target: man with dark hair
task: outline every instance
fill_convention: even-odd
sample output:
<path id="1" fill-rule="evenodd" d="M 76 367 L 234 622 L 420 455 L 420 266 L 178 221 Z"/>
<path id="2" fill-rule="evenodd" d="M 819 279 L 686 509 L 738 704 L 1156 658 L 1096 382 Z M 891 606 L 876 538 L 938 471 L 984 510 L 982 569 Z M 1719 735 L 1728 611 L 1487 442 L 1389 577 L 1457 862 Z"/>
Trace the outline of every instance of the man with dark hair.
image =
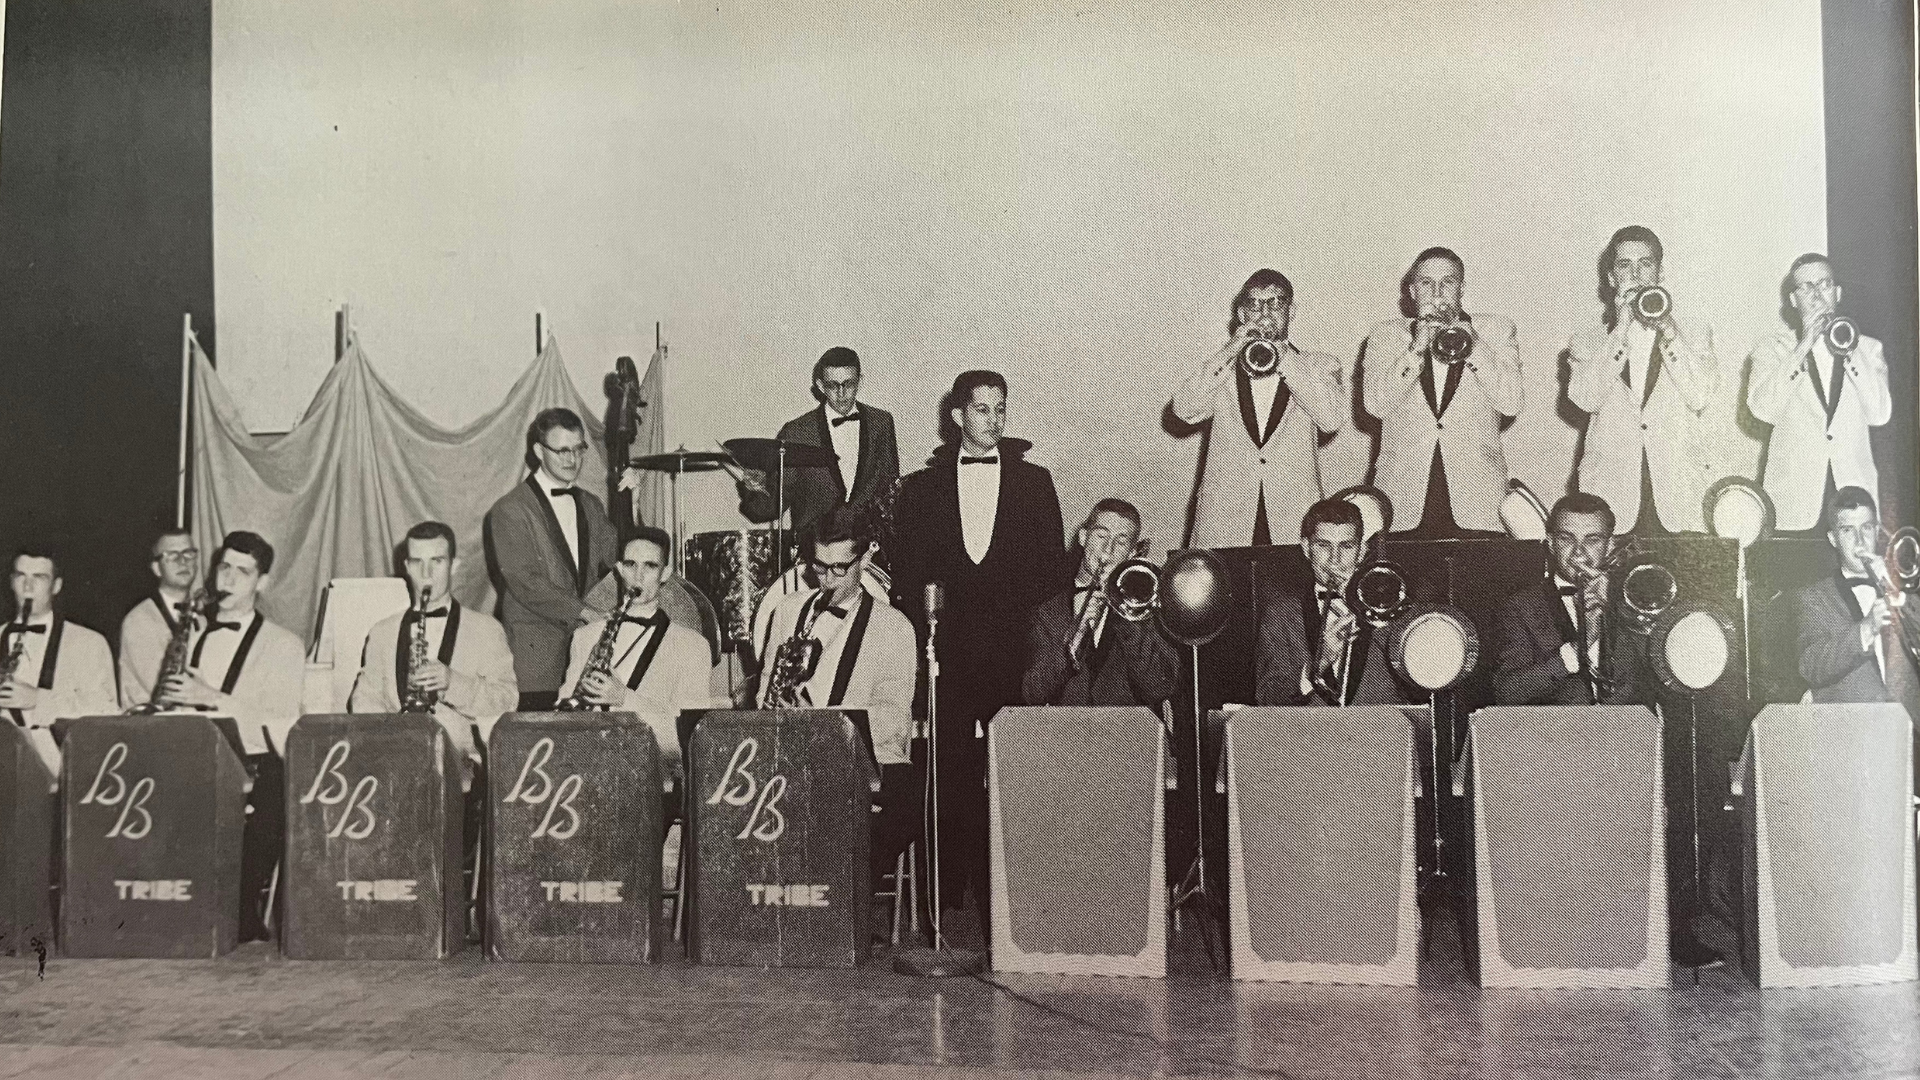
<path id="1" fill-rule="evenodd" d="M 1499 611 L 1494 703 L 1504 705 L 1651 704 L 1653 692 L 1644 639 L 1612 621 L 1607 613 L 1609 580 L 1603 569 L 1613 549 L 1616 520 L 1607 502 L 1585 492 L 1567 495 L 1555 503 L 1548 520 L 1548 576 L 1513 593 Z"/>
<path id="2" fill-rule="evenodd" d="M 189 636 L 197 630 L 201 613 L 189 609 L 190 593 L 200 573 L 200 553 L 189 530 L 169 527 L 158 536 L 151 547 L 150 569 L 157 581 L 156 591 L 135 604 L 125 615 L 121 624 L 118 668 L 120 703 L 123 709 L 148 704 L 152 698 L 161 664 L 182 618 L 190 622 Z"/>
<path id="3" fill-rule="evenodd" d="M 1893 633 L 1895 612 L 1884 592 L 1885 568 L 1879 555 L 1880 527 L 1874 496 L 1863 488 L 1849 485 L 1836 491 L 1827 514 L 1828 536 L 1840 563 L 1836 574 L 1801 588 L 1795 598 L 1797 612 L 1799 673 L 1809 687 L 1813 702 L 1896 702 L 1920 685 L 1908 656 Z M 1900 618 L 1916 617 L 1908 608 L 1900 609 Z"/>
<path id="4" fill-rule="evenodd" d="M 663 529 L 640 525 L 624 546 L 616 568 L 626 596 L 619 610 L 581 626 L 572 633 L 567 668 L 559 696 L 634 713 L 652 729 L 658 742 L 662 765 L 675 774 L 682 770 L 678 725 L 679 712 L 716 705 L 708 689 L 712 670 L 708 646 L 698 629 L 674 623 L 660 604 L 662 582 L 673 575 L 668 556 L 672 541 Z M 613 641 L 613 659 L 608 671 L 589 670 L 588 663 L 607 626 L 607 618 L 619 619 Z"/>
<path id="5" fill-rule="evenodd" d="M 1143 705 L 1155 709 L 1172 694 L 1180 667 L 1180 654 L 1154 618 L 1135 622 L 1118 617 L 1110 610 L 1105 587 L 1115 567 L 1133 557 L 1141 526 L 1139 511 L 1130 503 L 1117 497 L 1098 500 L 1076 533 L 1077 574 L 1072 588 L 1056 594 L 1034 609 L 1029 632 L 1028 665 L 1022 684 L 1024 701 L 1030 705 Z"/>
<path id="6" fill-rule="evenodd" d="M 479 748 L 501 714 L 516 709 L 518 698 L 512 655 L 503 626 L 489 615 L 462 605 L 450 592 L 459 567 L 456 536 L 450 527 L 434 520 L 415 524 L 405 535 L 403 568 L 414 602 L 406 611 L 383 618 L 368 631 L 358 675 L 349 702 L 349 712 L 397 713 L 410 689 L 432 700 L 432 713 L 447 730 L 454 745 L 469 757 L 480 761 Z M 414 634 L 424 636 L 425 661 L 413 663 Z"/>
<path id="7" fill-rule="evenodd" d="M 1762 481 L 1775 506 L 1779 529 L 1799 531 L 1819 528 L 1822 506 L 1838 488 L 1859 487 L 1870 494 L 1878 492 L 1878 477 L 1868 429 L 1888 423 L 1893 410 L 1882 342 L 1861 333 L 1845 350 L 1835 351 L 1826 335 L 1837 314 L 1843 293 L 1825 256 L 1810 252 L 1793 261 L 1785 286 L 1792 327 L 1780 329 L 1757 344 L 1751 352 L 1747 405 L 1755 418 L 1771 426 Z"/>
<path id="8" fill-rule="evenodd" d="M 1596 494 L 1616 509 L 1631 507 L 1616 523 L 1624 532 L 1704 531 L 1703 506 L 1709 455 L 1692 437 L 1718 386 L 1719 376 L 1710 329 L 1703 323 L 1677 321 L 1671 299 L 1664 307 L 1652 301 L 1663 276 L 1663 248 L 1657 236 L 1642 226 L 1628 226 L 1614 233 L 1601 258 L 1602 293 L 1608 304 L 1603 325 L 1578 332 L 1570 340 L 1569 400 L 1589 415 L 1577 477 L 1577 490 Z"/>
<path id="9" fill-rule="evenodd" d="M 1289 341 L 1294 290 L 1289 280 L 1280 272 L 1265 268 L 1252 274 L 1237 295 L 1230 311 L 1229 340 L 1180 383 L 1171 400 L 1171 411 L 1186 424 L 1212 423 L 1203 473 L 1198 479 L 1191 542 L 1197 548 L 1271 544 L 1276 521 L 1284 528 L 1324 494 L 1317 458 L 1317 433 L 1341 430 L 1348 421 L 1350 402 L 1340 361 L 1328 354 L 1302 351 Z M 1257 335 L 1268 341 L 1277 358 L 1270 370 L 1250 373 L 1240 360 L 1243 349 Z"/>
<path id="10" fill-rule="evenodd" d="M 581 419 L 567 408 L 551 408 L 537 415 L 528 435 L 528 463 L 532 470 L 526 480 L 496 501 L 484 518 L 490 572 L 500 596 L 500 614 L 512 651 L 522 711 L 551 709 L 566 670 L 569 638 L 575 628 L 592 610 L 585 600 L 591 587 L 613 567 L 616 532 L 599 498 L 575 484 L 590 449 Z"/>
<path id="11" fill-rule="evenodd" d="M 956 907 L 972 884 L 983 926 L 987 925 L 985 758 L 984 726 L 1001 707 L 1021 702 L 1021 679 L 1026 666 L 1023 634 L 1034 607 L 1066 581 L 1062 517 L 1052 477 L 1047 469 L 1022 459 L 1029 443 L 1005 437 L 1008 383 L 997 372 L 976 370 L 960 373 L 943 403 L 943 443 L 926 467 L 907 478 L 896 504 L 900 550 L 894 554 L 894 580 L 899 606 L 926 632 L 925 586 L 937 582 L 945 590 L 937 643 L 940 666 L 937 725 L 944 904 Z"/>
<path id="12" fill-rule="evenodd" d="M 870 594 L 862 585 L 863 563 L 874 551 L 855 510 L 840 506 L 815 520 L 808 546 L 810 567 L 820 587 L 784 596 L 772 613 L 767 633 L 759 640 L 759 655 L 768 658 L 762 670 L 757 704 L 761 707 L 844 708 L 865 710 L 881 775 L 870 853 L 874 878 L 892 870 L 897 857 L 920 833 L 924 773 L 911 762 L 912 714 L 918 667 L 913 625 L 900 611 Z M 773 683 L 789 679 L 785 693 Z M 775 676 L 784 663 L 788 673 Z"/>
<path id="13" fill-rule="evenodd" d="M 1345 500 L 1325 499 L 1314 503 L 1301 518 L 1301 543 L 1314 580 L 1310 591 L 1276 589 L 1259 614 L 1255 701 L 1259 705 L 1356 705 L 1401 703 L 1410 699 L 1392 670 L 1384 643 L 1348 604 L 1347 587 L 1362 558 L 1364 521 L 1359 507 Z"/>
<path id="14" fill-rule="evenodd" d="M 15 608 L 13 617 L 0 632 L 0 666 L 14 660 L 10 676 L 0 683 L 0 716 L 28 730 L 29 739 L 56 776 L 60 759 L 49 730 L 57 719 L 110 714 L 119 712 L 114 682 L 114 661 L 106 639 L 96 631 L 68 621 L 56 611 L 56 599 L 64 583 L 52 552 L 36 547 L 23 547 L 11 562 L 10 586 Z"/>
<path id="15" fill-rule="evenodd" d="M 838 457 L 835 466 L 789 467 L 785 500 L 793 530 L 804 536 L 811 524 L 832 508 L 843 506 L 863 507 L 892 487 L 900 474 L 893 418 L 888 412 L 857 400 L 862 377 L 861 359 L 852 348 L 836 347 L 826 350 L 813 367 L 812 391 L 820 405 L 783 425 L 777 437 L 784 442 L 831 448 Z M 777 479 L 753 469 L 742 482 L 742 510 L 754 522 L 771 522 L 779 510 Z"/>
<path id="16" fill-rule="evenodd" d="M 212 587 L 220 596 L 212 619 L 195 638 L 187 672 L 162 681 L 156 696 L 164 703 L 206 710 L 236 720 L 245 754 L 244 763 L 254 784 L 248 795 L 249 814 L 243 839 L 242 878 L 242 937 L 248 939 L 266 938 L 265 895 L 284 840 L 284 750 L 288 733 L 300 716 L 305 668 L 304 650 L 299 636 L 265 619 L 256 608 L 258 597 L 268 586 L 276 552 L 264 538 L 246 530 L 228 533 L 213 560 Z"/>
<path id="17" fill-rule="evenodd" d="M 1516 331 L 1511 319 L 1486 313 L 1469 316 L 1463 308 L 1464 262 L 1451 249 L 1435 246 L 1420 253 L 1402 280 L 1400 304 L 1403 317 L 1377 324 L 1362 347 L 1362 407 L 1381 422 L 1379 449 L 1373 465 L 1372 483 L 1386 494 L 1397 513 L 1399 530 L 1431 535 L 1457 535 L 1460 530 L 1499 531 L 1498 506 L 1506 491 L 1508 475 L 1501 438 L 1501 418 L 1518 416 L 1523 398 Z M 1449 360 L 1447 347 L 1463 339 L 1469 348 L 1463 359 Z"/>

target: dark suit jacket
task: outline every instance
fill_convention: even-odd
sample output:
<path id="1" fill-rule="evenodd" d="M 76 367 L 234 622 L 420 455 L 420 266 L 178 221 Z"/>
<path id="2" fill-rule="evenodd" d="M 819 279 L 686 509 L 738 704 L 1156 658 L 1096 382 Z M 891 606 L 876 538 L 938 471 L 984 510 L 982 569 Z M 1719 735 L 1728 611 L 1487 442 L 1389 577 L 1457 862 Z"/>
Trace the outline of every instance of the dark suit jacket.
<path id="1" fill-rule="evenodd" d="M 499 614 L 511 647 L 520 692 L 557 691 L 566 674 L 571 635 L 587 607 L 582 598 L 610 570 L 617 558 L 615 530 L 600 500 L 583 489 L 576 499 L 576 521 L 586 554 L 585 565 L 576 574 L 575 561 L 566 553 L 564 537 L 550 503 L 535 488 L 534 475 L 498 499 L 485 516 L 484 532 L 489 571 L 500 597 Z"/>
<path id="2" fill-rule="evenodd" d="M 1850 589 L 1843 587 L 1838 572 L 1797 591 L 1799 674 L 1809 685 L 1814 703 L 1887 702 L 1896 700 L 1882 677 L 1873 653 L 1860 647 L 1858 626 L 1864 615 Z M 1887 635 L 1881 635 L 1890 675 L 1895 664 L 1904 666 L 1911 677 L 1912 668 L 1903 650 Z M 1910 677 L 1907 685 L 1916 685 Z"/>
<path id="3" fill-rule="evenodd" d="M 1255 704 L 1281 706 L 1333 703 L 1300 693 L 1301 672 L 1317 655 L 1322 629 L 1322 620 L 1313 589 L 1302 591 L 1282 588 L 1262 609 L 1258 623 Z M 1399 704 L 1411 701 L 1411 695 L 1391 670 L 1383 639 L 1362 621 L 1353 643 L 1346 680 L 1349 690 L 1348 705 Z"/>
<path id="4" fill-rule="evenodd" d="M 1173 693 L 1181 658 L 1175 644 L 1163 633 L 1156 618 L 1132 623 L 1109 611 L 1098 647 L 1082 646 L 1082 663 L 1076 666 L 1066 647 L 1079 622 L 1074 610 L 1076 593 L 1070 589 L 1052 596 L 1033 611 L 1028 642 L 1029 659 L 1022 686 L 1024 701 L 1030 705 L 1088 706 L 1095 705 L 1157 707 Z"/>
<path id="5" fill-rule="evenodd" d="M 790 468 L 785 496 L 795 530 L 799 532 L 837 505 L 863 505 L 900 476 L 893 418 L 889 413 L 862 402 L 857 405 L 861 419 L 860 457 L 851 494 L 845 490 L 838 467 Z M 778 437 L 785 442 L 832 447 L 825 405 L 820 405 L 783 425 Z M 742 512 L 753 522 L 769 522 L 777 515 L 778 477 L 769 476 L 769 493 L 747 495 L 742 501 Z"/>
<path id="6" fill-rule="evenodd" d="M 1560 654 L 1563 643 L 1578 642 L 1577 629 L 1555 589 L 1548 580 L 1540 580 L 1512 594 L 1500 610 L 1497 622 L 1497 663 L 1494 679 L 1494 700 L 1497 705 L 1593 705 L 1584 677 L 1567 671 Z M 1655 686 L 1647 659 L 1645 639 L 1617 625 L 1610 628 L 1601 655 L 1612 685 L 1601 697 L 1600 704 L 1654 704 Z"/>
<path id="7" fill-rule="evenodd" d="M 939 650 L 942 667 L 941 725 L 966 723 L 970 735 L 972 719 L 987 719 L 1001 706 L 1021 702 L 1021 680 L 1026 667 L 1026 637 L 1033 608 L 1070 582 L 1059 501 L 1049 471 L 1023 460 L 1024 440 L 1003 440 L 1000 449 L 1002 475 L 992 540 L 983 561 L 976 565 L 966 552 L 959 513 L 956 448 L 938 449 L 928 467 L 907 477 L 896 505 L 897 550 L 893 573 L 897 605 L 911 617 L 925 640 L 924 584 L 936 581 L 945 586 L 945 609 L 940 621 Z"/>

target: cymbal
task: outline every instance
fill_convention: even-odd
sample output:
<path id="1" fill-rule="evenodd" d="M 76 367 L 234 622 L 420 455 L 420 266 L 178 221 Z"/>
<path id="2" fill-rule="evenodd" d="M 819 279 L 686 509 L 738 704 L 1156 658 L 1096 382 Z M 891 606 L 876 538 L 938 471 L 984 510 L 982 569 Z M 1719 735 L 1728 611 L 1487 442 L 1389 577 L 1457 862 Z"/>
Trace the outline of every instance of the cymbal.
<path id="1" fill-rule="evenodd" d="M 785 446 L 785 465 L 789 468 L 816 466 L 831 467 L 838 461 L 837 454 L 829 447 L 761 438 L 738 438 L 724 442 L 724 446 L 744 466 L 761 471 L 774 471 L 780 465 L 780 447 Z"/>
<path id="2" fill-rule="evenodd" d="M 683 447 L 677 450 L 645 456 L 631 460 L 629 466 L 647 470 L 677 473 L 717 470 L 723 468 L 728 459 L 726 455 L 715 451 L 690 451 Z"/>

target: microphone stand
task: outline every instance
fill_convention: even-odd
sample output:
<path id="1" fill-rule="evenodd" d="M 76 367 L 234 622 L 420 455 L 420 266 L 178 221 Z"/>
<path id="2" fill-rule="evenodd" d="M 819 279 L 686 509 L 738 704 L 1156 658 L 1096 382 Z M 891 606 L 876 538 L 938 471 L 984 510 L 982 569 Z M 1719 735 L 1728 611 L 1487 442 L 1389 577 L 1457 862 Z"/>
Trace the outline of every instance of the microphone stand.
<path id="1" fill-rule="evenodd" d="M 903 950 L 893 959 L 896 974 L 933 978 L 945 978 L 977 974 L 985 969 L 984 958 L 974 951 L 950 949 L 944 939 L 939 841 L 938 677 L 937 630 L 943 595 L 939 583 L 928 583 L 924 597 L 928 631 L 924 651 L 927 675 L 926 712 L 928 759 L 923 810 L 923 837 L 927 851 L 928 894 L 931 902 L 930 922 L 934 946 Z M 897 904 L 900 883 L 895 882 Z"/>
<path id="2" fill-rule="evenodd" d="M 1221 963 L 1215 949 L 1215 936 L 1218 924 L 1215 899 L 1209 888 L 1205 852 L 1205 824 L 1203 783 L 1204 729 L 1207 718 L 1201 707 L 1199 684 L 1199 644 L 1189 644 L 1192 663 L 1192 702 L 1194 711 L 1193 760 L 1193 796 L 1195 808 L 1195 857 L 1171 897 L 1174 912 L 1191 907 L 1204 942 L 1211 967 L 1217 971 Z"/>

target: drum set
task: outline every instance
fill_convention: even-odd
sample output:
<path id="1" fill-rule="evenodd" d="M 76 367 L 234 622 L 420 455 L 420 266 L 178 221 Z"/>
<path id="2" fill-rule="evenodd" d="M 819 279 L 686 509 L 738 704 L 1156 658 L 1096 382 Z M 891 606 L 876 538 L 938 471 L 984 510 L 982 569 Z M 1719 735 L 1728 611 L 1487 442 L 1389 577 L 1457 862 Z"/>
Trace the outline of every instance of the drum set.
<path id="1" fill-rule="evenodd" d="M 729 652 L 752 639 L 755 614 L 764 596 L 788 577 L 798 562 L 798 544 L 784 524 L 786 484 L 779 481 L 794 469 L 836 466 L 837 456 L 831 448 L 776 439 L 740 438 L 726 441 L 719 450 L 691 450 L 684 448 L 632 459 L 628 467 L 668 474 L 674 569 L 714 604 L 721 638 Z M 726 470 L 738 482 L 750 471 L 770 478 L 777 509 L 771 526 L 702 532 L 683 539 L 678 486 L 682 474 Z"/>

